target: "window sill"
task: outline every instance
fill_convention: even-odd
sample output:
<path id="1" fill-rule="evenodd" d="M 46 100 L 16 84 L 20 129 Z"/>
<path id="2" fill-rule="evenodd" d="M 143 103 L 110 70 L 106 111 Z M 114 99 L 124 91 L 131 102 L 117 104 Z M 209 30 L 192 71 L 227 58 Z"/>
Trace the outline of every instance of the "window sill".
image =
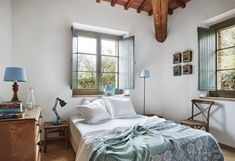
<path id="1" fill-rule="evenodd" d="M 83 94 L 79 95 L 72 95 L 72 98 L 82 98 L 89 97 L 98 98 L 105 97 L 109 97 L 108 95 L 100 94 L 92 94 L 90 95 L 86 94 L 82 95 Z M 121 95 L 119 94 L 114 94 L 116 95 L 112 95 L 111 97 L 114 96 Z M 125 97 L 129 97 L 131 95 L 124 95 Z"/>
<path id="2" fill-rule="evenodd" d="M 235 101 L 235 98 L 219 97 L 199 97 L 202 99 L 208 99 L 215 100 L 228 101 Z"/>
<path id="3" fill-rule="evenodd" d="M 79 95 L 72 95 L 72 98 L 78 98 L 91 97 L 100 98 L 106 95 L 102 94 L 93 94 L 89 95 L 87 94 L 81 95 L 83 94 Z"/>

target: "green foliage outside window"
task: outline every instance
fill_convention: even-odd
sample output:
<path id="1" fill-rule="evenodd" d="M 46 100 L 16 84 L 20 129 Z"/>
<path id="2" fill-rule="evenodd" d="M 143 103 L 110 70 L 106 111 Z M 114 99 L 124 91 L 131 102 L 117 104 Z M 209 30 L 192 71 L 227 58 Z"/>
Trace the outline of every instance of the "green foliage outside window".
<path id="1" fill-rule="evenodd" d="M 231 27 L 220 30 L 217 33 L 217 39 L 218 43 L 217 50 L 217 89 L 220 90 L 235 90 L 235 26 L 231 26 Z"/>
<path id="2" fill-rule="evenodd" d="M 96 73 L 95 69 L 96 65 L 96 61 L 91 61 L 87 55 L 79 54 L 81 55 L 78 60 L 78 63 L 83 72 L 78 72 L 78 87 L 81 89 L 95 89 L 96 87 Z M 116 73 L 115 73 L 117 70 L 117 59 L 119 58 L 115 57 L 104 56 L 102 57 L 101 66 L 101 83 L 102 87 L 109 83 L 116 85 Z"/>

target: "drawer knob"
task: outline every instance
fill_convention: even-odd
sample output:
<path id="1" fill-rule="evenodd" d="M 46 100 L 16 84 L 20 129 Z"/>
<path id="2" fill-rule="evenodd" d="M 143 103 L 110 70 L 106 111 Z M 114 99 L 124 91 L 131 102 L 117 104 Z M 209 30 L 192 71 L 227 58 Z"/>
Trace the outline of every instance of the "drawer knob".
<path id="1" fill-rule="evenodd" d="M 41 142 L 40 141 L 36 144 L 39 146 L 41 146 Z"/>
<path id="2" fill-rule="evenodd" d="M 42 133 L 42 130 L 39 130 L 39 133 Z"/>
<path id="3" fill-rule="evenodd" d="M 39 117 L 39 118 L 43 118 L 41 114 Z"/>

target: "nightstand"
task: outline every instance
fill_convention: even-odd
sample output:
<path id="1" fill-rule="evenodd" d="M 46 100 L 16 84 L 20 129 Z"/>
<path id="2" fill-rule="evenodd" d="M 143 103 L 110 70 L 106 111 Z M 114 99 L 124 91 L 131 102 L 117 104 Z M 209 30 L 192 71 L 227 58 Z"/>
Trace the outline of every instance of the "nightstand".
<path id="1" fill-rule="evenodd" d="M 1 137 L 0 146 L 0 161 L 40 161 L 41 155 L 41 144 L 40 140 L 41 132 L 40 128 L 41 124 L 41 109 L 40 107 L 36 107 L 31 110 L 26 111 L 23 116 L 22 118 L 6 119 L 1 119 L 0 122 L 0 139 Z"/>
<path id="2" fill-rule="evenodd" d="M 54 140 L 61 140 L 61 139 L 65 141 L 65 149 L 69 148 L 68 147 L 68 137 L 69 123 L 68 125 L 67 121 L 63 121 L 61 125 L 54 125 L 53 122 L 46 122 L 44 123 L 45 137 L 44 152 L 47 152 L 47 143 Z M 50 135 L 51 133 L 51 137 Z"/>

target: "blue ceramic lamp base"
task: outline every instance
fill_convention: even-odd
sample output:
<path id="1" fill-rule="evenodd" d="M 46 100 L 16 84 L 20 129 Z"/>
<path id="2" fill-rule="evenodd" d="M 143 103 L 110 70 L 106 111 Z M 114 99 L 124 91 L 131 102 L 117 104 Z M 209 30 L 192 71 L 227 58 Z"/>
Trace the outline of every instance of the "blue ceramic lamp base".
<path id="1" fill-rule="evenodd" d="M 60 119 L 55 121 L 54 120 L 53 125 L 62 125 L 63 124 L 63 120 Z"/>

